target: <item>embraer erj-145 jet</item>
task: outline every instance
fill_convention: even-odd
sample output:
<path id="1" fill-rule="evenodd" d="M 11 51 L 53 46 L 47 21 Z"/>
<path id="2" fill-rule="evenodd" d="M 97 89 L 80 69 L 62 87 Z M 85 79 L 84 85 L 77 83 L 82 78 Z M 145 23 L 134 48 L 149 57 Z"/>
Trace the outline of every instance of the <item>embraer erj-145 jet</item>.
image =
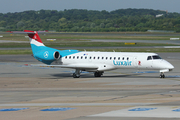
<path id="1" fill-rule="evenodd" d="M 79 78 L 80 76 L 81 71 L 83 71 L 94 72 L 94 76 L 96 77 L 100 77 L 103 75 L 104 71 L 107 71 L 117 69 L 134 69 L 155 70 L 159 70 L 160 72 L 160 78 L 164 78 L 165 77 L 164 72 L 168 72 L 173 70 L 174 66 L 156 54 L 154 53 L 146 53 L 126 52 L 90 52 L 86 51 L 70 50 L 59 50 L 47 47 L 43 44 L 39 36 L 37 31 L 23 30 L 25 31 L 21 33 L 27 33 L 29 37 L 33 55 L 36 59 L 44 63 L 48 66 L 67 68 L 70 68 L 75 69 L 75 73 L 73 73 L 73 77 L 75 78 Z M 20 32 L 13 32 L 16 33 L 20 33 Z"/>

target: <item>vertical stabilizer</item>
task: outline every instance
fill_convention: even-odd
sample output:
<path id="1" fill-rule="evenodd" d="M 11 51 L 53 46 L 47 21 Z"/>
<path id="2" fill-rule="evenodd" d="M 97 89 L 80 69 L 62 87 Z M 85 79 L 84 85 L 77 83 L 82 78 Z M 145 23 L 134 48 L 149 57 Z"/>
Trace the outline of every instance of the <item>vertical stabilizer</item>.
<path id="1" fill-rule="evenodd" d="M 43 46 L 44 46 L 44 45 L 40 38 L 38 34 L 39 33 L 35 31 L 25 30 L 23 31 L 26 32 L 28 35 L 31 43 L 32 41 L 35 45 L 36 42 L 36 45 Z"/>
<path id="2" fill-rule="evenodd" d="M 37 31 L 24 30 L 24 32 L 26 32 L 28 34 L 31 46 L 33 54 L 34 54 L 41 51 L 45 46 L 39 36 Z"/>
<path id="3" fill-rule="evenodd" d="M 32 49 L 33 55 L 36 59 L 46 64 L 50 64 L 49 65 L 60 58 L 61 57 L 60 54 L 60 50 L 58 50 L 51 48 L 45 46 L 41 40 L 38 34 L 38 33 L 42 32 L 40 33 L 48 32 L 46 31 L 36 31 L 24 30 L 23 32 L 21 31 L 9 31 L 7 32 L 16 33 L 27 33 L 29 37 L 30 43 Z"/>

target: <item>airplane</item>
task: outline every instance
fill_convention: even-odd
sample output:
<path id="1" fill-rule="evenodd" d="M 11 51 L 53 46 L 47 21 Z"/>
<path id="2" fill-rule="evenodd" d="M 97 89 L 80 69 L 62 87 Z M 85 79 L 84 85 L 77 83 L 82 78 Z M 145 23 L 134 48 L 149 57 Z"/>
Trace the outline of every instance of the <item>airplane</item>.
<path id="1" fill-rule="evenodd" d="M 39 33 L 44 32 L 42 31 L 35 31 L 25 30 L 22 32 L 15 31 L 15 32 L 11 31 L 11 32 L 16 33 L 27 33 L 29 37 L 30 43 L 32 50 L 34 58 L 50 67 L 55 67 L 68 68 L 75 69 L 75 71 L 73 74 L 73 78 L 79 78 L 82 71 L 93 72 L 94 72 L 94 77 L 100 77 L 103 75 L 104 71 L 108 71 L 118 69 L 122 69 L 153 70 L 159 70 L 160 74 L 160 78 L 165 78 L 165 77 L 164 73 L 167 72 L 171 71 L 175 68 L 172 64 L 161 58 L 158 54 L 154 53 L 129 52 L 92 52 L 88 51 L 68 50 L 60 50 L 48 47 L 44 45 L 40 38 L 38 34 Z"/>

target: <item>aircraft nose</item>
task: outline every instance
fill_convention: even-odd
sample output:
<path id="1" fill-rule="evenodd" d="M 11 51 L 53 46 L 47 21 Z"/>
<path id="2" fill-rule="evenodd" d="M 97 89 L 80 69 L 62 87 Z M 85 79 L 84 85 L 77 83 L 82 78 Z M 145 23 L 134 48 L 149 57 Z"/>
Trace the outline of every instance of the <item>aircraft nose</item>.
<path id="1" fill-rule="evenodd" d="M 169 64 L 169 69 L 174 69 L 174 66 L 173 65 L 169 63 L 170 65 Z"/>
<path id="2" fill-rule="evenodd" d="M 168 68 L 170 70 L 174 69 L 174 66 L 170 63 L 166 61 L 163 62 L 165 62 L 165 66 L 164 67 Z"/>

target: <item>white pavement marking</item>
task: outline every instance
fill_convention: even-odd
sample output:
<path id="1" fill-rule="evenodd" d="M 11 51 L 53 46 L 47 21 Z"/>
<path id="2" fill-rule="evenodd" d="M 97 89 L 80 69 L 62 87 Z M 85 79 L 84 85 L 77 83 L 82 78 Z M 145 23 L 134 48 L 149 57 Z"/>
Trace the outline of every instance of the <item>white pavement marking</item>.
<path id="1" fill-rule="evenodd" d="M 180 48 L 180 46 L 164 46 L 164 48 Z"/>
<path id="2" fill-rule="evenodd" d="M 175 106 L 177 107 L 171 106 L 161 107 L 157 106 L 159 107 L 153 106 L 140 106 L 136 107 L 130 108 L 114 111 L 109 112 L 93 115 L 89 116 L 92 117 L 145 117 L 162 118 L 180 118 L 180 112 L 172 111 L 175 110 L 176 110 L 180 108 L 180 105 L 179 107 Z M 139 107 L 141 109 L 148 109 L 144 111 L 142 110 L 143 111 L 138 111 Z M 128 111 L 133 109 L 137 109 L 137 112 L 136 110 L 134 111 Z"/>

